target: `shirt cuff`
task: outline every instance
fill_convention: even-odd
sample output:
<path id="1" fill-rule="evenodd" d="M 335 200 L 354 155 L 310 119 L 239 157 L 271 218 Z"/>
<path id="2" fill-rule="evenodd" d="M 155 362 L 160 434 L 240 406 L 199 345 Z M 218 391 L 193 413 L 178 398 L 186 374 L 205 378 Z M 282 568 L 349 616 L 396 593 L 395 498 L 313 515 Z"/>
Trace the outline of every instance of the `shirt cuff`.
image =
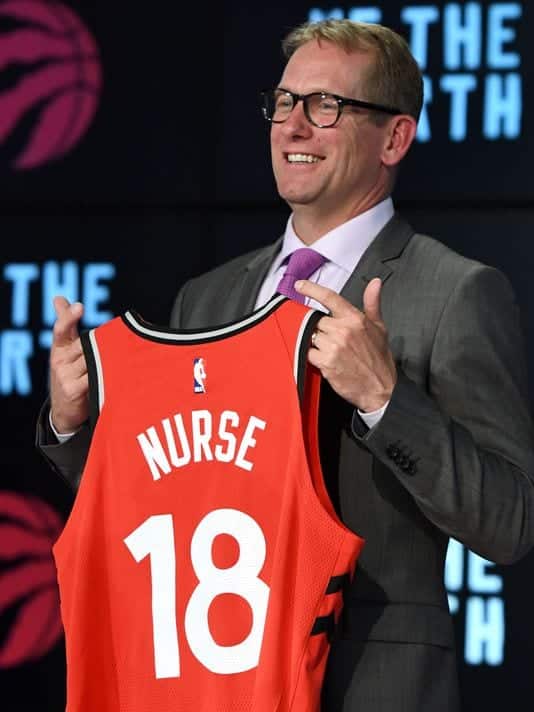
<path id="1" fill-rule="evenodd" d="M 52 431 L 55 436 L 60 444 L 62 444 L 70 439 L 74 435 L 78 432 L 78 429 L 70 433 L 59 433 L 54 426 L 52 421 L 51 414 L 51 410 L 49 410 L 49 424 Z"/>
<path id="2" fill-rule="evenodd" d="M 377 425 L 380 421 L 383 416 L 390 401 L 389 400 L 379 409 L 374 411 L 368 412 L 363 412 L 358 409 L 357 411 L 359 416 L 367 426 L 370 429 Z"/>

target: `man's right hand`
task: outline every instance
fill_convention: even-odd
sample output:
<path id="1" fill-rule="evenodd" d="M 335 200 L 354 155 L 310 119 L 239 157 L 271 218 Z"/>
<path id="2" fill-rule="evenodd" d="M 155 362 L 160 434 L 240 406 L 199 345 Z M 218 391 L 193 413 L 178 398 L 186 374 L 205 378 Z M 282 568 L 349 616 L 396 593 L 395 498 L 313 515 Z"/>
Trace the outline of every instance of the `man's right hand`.
<path id="1" fill-rule="evenodd" d="M 53 330 L 53 339 L 50 356 L 50 384 L 51 420 L 58 433 L 70 433 L 77 430 L 87 418 L 89 412 L 87 367 L 78 332 L 78 325 L 83 313 L 83 305 L 78 302 L 70 304 L 64 297 L 56 296 L 53 302 L 57 317 Z"/>

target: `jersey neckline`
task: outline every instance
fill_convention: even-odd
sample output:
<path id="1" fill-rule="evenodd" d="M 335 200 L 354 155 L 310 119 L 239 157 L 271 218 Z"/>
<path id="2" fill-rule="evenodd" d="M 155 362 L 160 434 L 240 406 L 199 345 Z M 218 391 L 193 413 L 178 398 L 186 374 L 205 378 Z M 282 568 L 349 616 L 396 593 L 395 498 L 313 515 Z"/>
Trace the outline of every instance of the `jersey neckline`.
<path id="1" fill-rule="evenodd" d="M 142 338 L 162 343 L 200 343 L 230 337 L 247 330 L 265 319 L 285 302 L 290 301 L 287 297 L 280 295 L 275 295 L 264 305 L 244 318 L 218 326 L 200 329 L 177 329 L 156 325 L 147 321 L 134 309 L 130 309 L 120 316 L 124 324 L 132 331 Z"/>

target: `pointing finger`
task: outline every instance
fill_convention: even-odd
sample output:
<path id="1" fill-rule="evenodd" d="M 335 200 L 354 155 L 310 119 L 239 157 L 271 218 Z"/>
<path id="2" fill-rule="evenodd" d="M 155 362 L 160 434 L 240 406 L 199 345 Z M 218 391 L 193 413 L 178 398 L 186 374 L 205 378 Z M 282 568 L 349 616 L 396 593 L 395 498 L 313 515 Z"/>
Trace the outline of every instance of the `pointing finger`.
<path id="1" fill-rule="evenodd" d="M 312 282 L 308 280 L 299 280 L 295 282 L 295 289 L 302 295 L 312 298 L 323 306 L 330 312 L 333 317 L 341 317 L 358 311 L 353 305 L 336 292 L 328 288 Z"/>

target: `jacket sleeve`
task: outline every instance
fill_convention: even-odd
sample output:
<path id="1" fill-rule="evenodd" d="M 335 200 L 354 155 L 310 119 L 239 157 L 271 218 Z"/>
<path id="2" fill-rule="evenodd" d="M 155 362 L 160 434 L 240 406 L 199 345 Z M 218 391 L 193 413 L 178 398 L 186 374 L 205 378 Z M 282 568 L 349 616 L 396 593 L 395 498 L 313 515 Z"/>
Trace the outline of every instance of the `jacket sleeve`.
<path id="1" fill-rule="evenodd" d="M 495 269 L 477 265 L 462 278 L 450 294 L 436 329 L 429 365 L 427 389 L 417 385 L 401 371 L 389 405 L 380 423 L 368 433 L 353 419 L 353 433 L 403 484 L 427 518 L 439 528 L 485 558 L 500 563 L 510 563 L 524 556 L 534 543 L 534 475 L 533 432 L 529 409 L 524 346 L 518 311 L 512 290 L 506 278 Z"/>
<path id="2" fill-rule="evenodd" d="M 36 430 L 36 446 L 51 469 L 65 481 L 73 491 L 77 491 L 89 449 L 90 443 L 90 429 L 88 423 L 83 424 L 79 431 L 65 442 L 60 444 L 51 429 L 49 423 L 50 403 L 48 398 L 42 406 L 38 416 Z"/>

